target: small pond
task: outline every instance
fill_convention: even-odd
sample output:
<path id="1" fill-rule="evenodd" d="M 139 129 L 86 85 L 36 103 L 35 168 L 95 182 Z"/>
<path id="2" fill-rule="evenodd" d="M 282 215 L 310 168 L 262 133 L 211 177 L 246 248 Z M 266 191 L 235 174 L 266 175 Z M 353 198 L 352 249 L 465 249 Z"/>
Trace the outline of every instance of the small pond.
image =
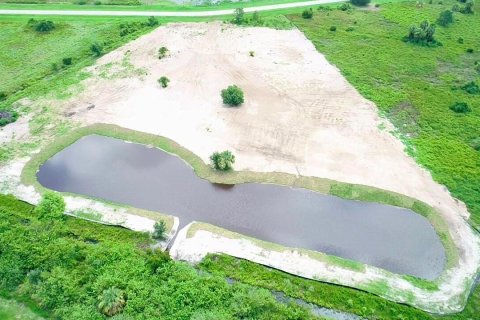
<path id="1" fill-rule="evenodd" d="M 226 187 L 213 184 L 198 177 L 184 161 L 159 149 L 98 135 L 91 135 L 82 138 L 54 156 L 41 166 L 37 176 L 39 182 L 49 189 L 86 195 L 154 211 L 170 214 L 180 218 L 180 228 L 194 220 L 210 223 L 246 235 L 287 246 L 310 249 L 380 267 L 396 273 L 412 275 L 427 279 L 435 279 L 441 272 L 445 263 L 445 252 L 437 234 L 426 218 L 406 209 L 381 204 L 348 200 L 303 189 L 269 184 L 249 183 Z"/>

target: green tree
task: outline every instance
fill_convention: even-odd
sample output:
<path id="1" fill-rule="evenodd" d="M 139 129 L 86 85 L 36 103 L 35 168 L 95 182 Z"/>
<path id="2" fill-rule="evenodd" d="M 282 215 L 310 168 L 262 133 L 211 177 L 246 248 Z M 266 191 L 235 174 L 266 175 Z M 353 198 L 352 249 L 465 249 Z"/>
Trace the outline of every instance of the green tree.
<path id="1" fill-rule="evenodd" d="M 126 304 L 126 300 L 123 291 L 115 287 L 111 287 L 103 291 L 101 295 L 98 298 L 98 308 L 103 315 L 109 316 L 113 316 L 121 312 Z"/>
<path id="2" fill-rule="evenodd" d="M 235 162 L 235 157 L 230 151 L 226 150 L 227 151 L 219 152 L 214 152 L 210 157 L 211 162 L 214 169 L 221 171 L 228 171 L 232 169 Z"/>
<path id="3" fill-rule="evenodd" d="M 52 21 L 46 20 L 42 20 L 38 21 L 34 19 L 30 19 L 28 22 L 28 25 L 36 31 L 42 33 L 46 33 L 55 29 L 55 25 Z"/>
<path id="4" fill-rule="evenodd" d="M 453 12 L 450 10 L 446 10 L 441 12 L 437 20 L 437 23 L 440 25 L 445 27 L 454 22 Z"/>
<path id="5" fill-rule="evenodd" d="M 221 96 L 224 104 L 231 106 L 237 106 L 243 103 L 244 101 L 244 94 L 242 90 L 237 86 L 236 85 L 232 85 L 221 91 Z"/>
<path id="6" fill-rule="evenodd" d="M 49 219 L 53 220 L 56 219 L 60 219 L 64 217 L 65 205 L 64 199 L 58 192 L 48 191 L 44 193 L 40 202 L 34 211 L 39 215 L 40 218 L 45 219 Z"/>
<path id="7" fill-rule="evenodd" d="M 474 4 L 473 0 L 468 0 L 465 4 L 465 6 L 459 10 L 461 13 L 466 14 L 473 14 L 474 12 L 474 8 L 473 10 Z"/>
<path id="8" fill-rule="evenodd" d="M 163 76 L 158 79 L 159 84 L 163 87 L 161 88 L 165 88 L 167 87 L 169 82 L 170 82 L 169 78 L 165 77 L 167 76 Z"/>
<path id="9" fill-rule="evenodd" d="M 150 16 L 147 21 L 146 25 L 152 27 L 156 26 L 160 23 L 159 22 L 154 16 Z"/>
<path id="10" fill-rule="evenodd" d="M 414 25 L 410 28 L 408 36 L 406 37 L 406 41 L 416 43 L 424 44 L 428 45 L 436 43 L 434 38 L 435 30 L 435 25 L 429 23 L 426 19 L 418 26 Z"/>
<path id="11" fill-rule="evenodd" d="M 158 58 L 161 59 L 165 58 L 167 55 L 169 51 L 168 48 L 164 47 L 160 47 L 162 48 L 159 48 L 158 53 Z"/>
<path id="12" fill-rule="evenodd" d="M 350 0 L 350 1 L 353 5 L 360 6 L 365 6 L 369 4 L 371 0 Z"/>
<path id="13" fill-rule="evenodd" d="M 235 14 L 235 16 L 233 22 L 234 23 L 238 25 L 242 24 L 244 21 L 244 12 L 243 8 L 236 8 L 234 12 Z"/>
<path id="14" fill-rule="evenodd" d="M 152 238 L 159 240 L 165 240 L 166 238 L 166 225 L 164 221 L 162 220 L 158 221 L 160 222 L 155 222 L 154 226 L 154 230 L 152 234 Z"/>

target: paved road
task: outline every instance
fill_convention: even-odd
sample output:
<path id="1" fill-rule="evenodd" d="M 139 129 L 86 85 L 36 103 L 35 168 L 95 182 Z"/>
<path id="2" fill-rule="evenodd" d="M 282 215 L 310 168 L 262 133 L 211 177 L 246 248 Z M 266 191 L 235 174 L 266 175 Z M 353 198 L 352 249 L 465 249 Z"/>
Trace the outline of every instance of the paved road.
<path id="1" fill-rule="evenodd" d="M 200 17 L 215 16 L 230 15 L 234 13 L 234 9 L 227 9 L 225 10 L 187 11 L 117 11 L 73 10 L 0 10 L 0 15 L 57 15 L 80 16 L 147 16 L 170 17 Z M 322 4 L 343 2 L 340 0 L 315 0 L 313 1 L 309 1 L 288 3 L 271 5 L 248 7 L 244 8 L 244 12 L 265 11 L 300 7 L 313 6 Z"/>

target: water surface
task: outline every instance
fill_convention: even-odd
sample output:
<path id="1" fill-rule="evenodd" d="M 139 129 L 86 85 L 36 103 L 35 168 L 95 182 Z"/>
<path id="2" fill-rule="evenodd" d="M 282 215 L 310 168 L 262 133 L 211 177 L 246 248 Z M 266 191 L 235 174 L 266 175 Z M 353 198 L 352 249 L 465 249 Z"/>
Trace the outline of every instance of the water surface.
<path id="1" fill-rule="evenodd" d="M 435 279 L 441 272 L 445 262 L 444 249 L 436 233 L 426 218 L 406 209 L 381 204 L 348 200 L 303 189 L 269 184 L 249 183 L 228 187 L 216 185 L 198 177 L 184 161 L 161 150 L 97 135 L 89 135 L 58 153 L 41 166 L 37 176 L 40 183 L 50 189 L 96 197 L 145 209 L 170 214 L 180 218 L 180 228 L 194 220 L 210 223 L 246 235 L 287 246 L 310 249 L 362 262 L 402 274 L 408 274 L 427 279 Z"/>

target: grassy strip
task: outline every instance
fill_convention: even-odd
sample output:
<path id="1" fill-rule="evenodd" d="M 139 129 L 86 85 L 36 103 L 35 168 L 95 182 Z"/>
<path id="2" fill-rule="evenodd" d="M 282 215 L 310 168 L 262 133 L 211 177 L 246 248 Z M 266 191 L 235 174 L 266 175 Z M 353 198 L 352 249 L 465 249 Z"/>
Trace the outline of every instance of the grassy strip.
<path id="1" fill-rule="evenodd" d="M 365 265 L 359 262 L 335 256 L 328 255 L 320 252 L 299 248 L 291 248 L 281 245 L 247 236 L 221 228 L 207 223 L 199 222 L 194 222 L 187 231 L 187 238 L 191 238 L 199 231 L 203 230 L 231 239 L 245 239 L 250 241 L 255 245 L 263 249 L 270 251 L 282 252 L 295 250 L 300 253 L 308 256 L 312 259 L 358 272 L 365 272 Z M 418 279 L 413 277 L 411 278 Z"/>
<path id="2" fill-rule="evenodd" d="M 463 312 L 446 316 L 438 316 L 427 313 L 409 306 L 389 301 L 372 294 L 358 290 L 302 278 L 277 270 L 256 264 L 247 260 L 239 259 L 224 255 L 209 255 L 198 266 L 201 270 L 225 277 L 231 278 L 241 282 L 275 291 L 280 291 L 293 298 L 298 298 L 317 305 L 356 314 L 369 319 L 408 319 L 425 320 L 429 319 L 470 320 L 476 319 L 480 311 L 480 287 L 476 287 Z"/>
<path id="3" fill-rule="evenodd" d="M 202 178 L 214 183 L 231 184 L 236 184 L 249 182 L 268 183 L 309 189 L 320 193 L 334 195 L 356 200 L 377 202 L 407 208 L 424 216 L 431 222 L 439 236 L 445 248 L 447 260 L 447 267 L 453 266 L 457 263 L 458 255 L 457 250 L 451 238 L 446 224 L 433 208 L 417 200 L 392 192 L 371 187 L 338 182 L 332 180 L 314 177 L 297 176 L 279 172 L 263 173 L 244 171 L 220 172 L 214 170 L 199 157 L 177 143 L 167 138 L 122 128 L 114 125 L 98 124 L 77 129 L 60 137 L 33 156 L 23 169 L 22 176 L 22 183 L 35 186 L 39 191 L 43 188 L 36 179 L 36 173 L 40 165 L 55 154 L 84 136 L 91 134 L 97 134 L 157 147 L 165 151 L 178 156 L 191 166 L 197 175 Z"/>
<path id="4" fill-rule="evenodd" d="M 374 10 L 315 10 L 313 19 L 303 19 L 299 14 L 289 15 L 289 19 L 312 41 L 316 48 L 341 70 L 343 75 L 357 88 L 364 97 L 375 102 L 379 109 L 397 128 L 406 145 L 407 151 L 422 165 L 431 171 L 434 179 L 447 187 L 453 195 L 466 203 L 471 214 L 470 221 L 475 228 L 480 228 L 480 153 L 470 145 L 480 134 L 480 109 L 477 95 L 467 93 L 460 88 L 470 81 L 480 82 L 480 43 L 477 36 L 480 32 L 480 17 L 477 13 L 472 15 L 455 12 L 453 23 L 447 27 L 436 26 L 435 38 L 444 45 L 433 48 L 402 42 L 412 24 L 418 24 L 425 20 L 435 22 L 442 11 L 449 9 L 459 2 L 451 0 L 420 3 L 413 1 L 398 3 L 386 3 Z M 467 114 L 457 114 L 448 108 L 456 102 L 467 102 L 473 110 Z M 331 27 L 336 27 L 336 31 L 331 31 Z"/>

